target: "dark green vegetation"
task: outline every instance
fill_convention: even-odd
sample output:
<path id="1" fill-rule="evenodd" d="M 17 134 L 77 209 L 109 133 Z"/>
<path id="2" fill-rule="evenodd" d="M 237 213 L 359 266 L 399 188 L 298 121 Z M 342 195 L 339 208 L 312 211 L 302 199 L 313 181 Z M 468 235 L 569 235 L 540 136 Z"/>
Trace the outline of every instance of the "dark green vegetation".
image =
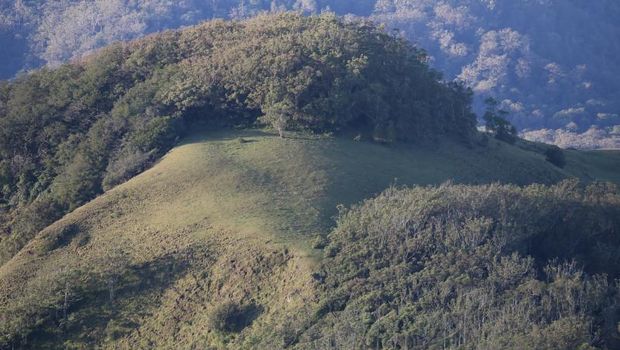
<path id="1" fill-rule="evenodd" d="M 393 37 L 365 22 L 344 22 L 331 15 L 308 18 L 291 14 L 260 17 L 243 22 L 214 21 L 180 32 L 168 32 L 128 44 L 116 44 L 81 62 L 50 70 L 41 70 L 0 86 L 0 200 L 6 212 L 0 260 L 5 261 L 16 252 L 37 232 L 67 212 L 141 171 L 148 164 L 166 151 L 188 130 L 198 126 L 214 128 L 268 124 L 282 132 L 290 129 L 323 132 L 355 131 L 365 138 L 388 142 L 397 141 L 427 141 L 446 136 L 464 143 L 473 143 L 475 118 L 470 109 L 471 93 L 460 85 L 439 83 L 440 75 L 424 64 L 424 54 L 402 39 Z"/>
<path id="2" fill-rule="evenodd" d="M 487 106 L 486 110 L 483 116 L 485 123 L 486 130 L 488 131 L 497 139 L 511 144 L 515 143 L 518 137 L 516 128 L 511 123 L 506 120 L 506 116 L 510 113 L 509 112 L 498 108 L 499 102 L 492 98 L 488 98 L 485 102 Z M 563 151 L 559 150 L 560 154 Z M 551 159 L 555 161 L 555 158 Z"/>
<path id="3" fill-rule="evenodd" d="M 529 153 L 504 144 L 491 154 L 503 157 L 493 161 L 458 144 L 444 145 L 439 150 L 403 149 L 339 139 L 309 139 L 291 134 L 289 139 L 257 132 L 234 132 L 194 139 L 174 149 L 154 167 L 73 212 L 41 232 L 23 250 L 0 268 L 0 332 L 2 344 L 25 348 L 90 347 L 119 348 L 297 348 L 301 349 L 418 348 L 613 348 L 618 346 L 618 274 L 620 215 L 620 192 L 614 185 L 594 184 L 585 188 L 570 180 L 554 186 L 450 185 L 388 190 L 376 198 L 340 212 L 337 227 L 327 236 L 328 217 L 339 199 L 348 204 L 387 186 L 392 175 L 400 175 L 399 183 L 437 183 L 459 172 L 459 181 L 526 180 L 527 173 L 515 174 L 518 164 L 544 168 L 544 155 L 535 160 Z M 528 175 L 539 181 L 561 179 L 560 170 L 549 164 L 545 173 Z M 310 251 L 309 245 L 316 233 L 324 235 L 325 249 Z M 497 166 L 491 173 L 477 173 L 478 166 Z M 470 157 L 460 164 L 454 155 Z"/>
<path id="4" fill-rule="evenodd" d="M 120 40 L 129 40 L 162 30 L 178 28 L 216 18 L 248 18 L 265 11 L 295 10 L 307 14 L 316 14 L 325 11 L 371 19 L 397 31 L 429 52 L 433 66 L 446 74 L 447 79 L 460 79 L 475 90 L 479 97 L 479 114 L 483 113 L 482 101 L 489 96 L 495 96 L 510 113 L 510 121 L 521 131 L 528 129 L 527 138 L 555 143 L 564 147 L 591 148 L 620 148 L 620 135 L 614 127 L 620 128 L 620 85 L 615 77 L 620 75 L 618 62 L 620 29 L 617 19 L 620 15 L 620 6 L 617 0 L 586 1 L 582 0 L 515 0 L 511 1 L 477 0 L 196 0 L 173 1 L 159 0 L 0 0 L 0 78 L 11 78 L 21 69 L 35 68 L 47 63 L 54 67 L 73 59 L 78 59 L 99 48 Z"/>

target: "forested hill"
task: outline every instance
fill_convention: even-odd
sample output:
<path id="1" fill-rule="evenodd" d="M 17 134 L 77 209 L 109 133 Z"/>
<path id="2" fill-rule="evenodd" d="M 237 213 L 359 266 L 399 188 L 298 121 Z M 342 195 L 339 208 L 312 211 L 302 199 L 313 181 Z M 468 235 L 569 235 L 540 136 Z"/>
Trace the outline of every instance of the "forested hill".
<path id="1" fill-rule="evenodd" d="M 245 21 L 213 21 L 181 31 L 167 32 L 133 42 L 114 44 L 91 56 L 55 69 L 42 69 L 0 86 L 0 196 L 5 219 L 2 255 L 7 259 L 37 232 L 62 215 L 139 172 L 173 146 L 176 140 L 199 125 L 213 129 L 228 127 L 270 125 L 282 133 L 287 130 L 302 130 L 320 133 L 355 132 L 359 138 L 387 143 L 394 141 L 420 142 L 444 137 L 471 144 L 475 135 L 475 116 L 471 110 L 471 91 L 458 84 L 440 82 L 440 74 L 427 67 L 424 54 L 405 40 L 391 35 L 364 21 L 345 22 L 330 14 L 310 17 L 287 13 L 261 16 Z"/>
<path id="2" fill-rule="evenodd" d="M 445 80 L 429 64 L 427 55 L 397 33 L 363 19 L 337 17 L 332 12 L 314 16 L 281 12 L 232 21 L 212 20 L 196 26 L 117 43 L 63 65 L 37 70 L 0 84 L 0 349 L 100 348 L 129 349 L 408 349 L 412 348 L 475 349 L 619 349 L 620 189 L 604 179 L 620 183 L 620 152 L 566 150 L 520 140 L 492 98 L 484 115 L 489 133 L 477 132 L 471 88 Z M 133 22 L 117 22 L 119 29 Z"/>
<path id="3" fill-rule="evenodd" d="M 0 77 L 10 78 L 20 69 L 36 67 L 46 63 L 55 66 L 73 57 L 79 57 L 114 41 L 131 39 L 164 29 L 192 25 L 211 18 L 246 18 L 263 11 L 298 10 L 309 14 L 329 10 L 341 15 L 351 14 L 382 22 L 429 51 L 432 66 L 446 73 L 447 79 L 462 79 L 482 97 L 495 95 L 511 113 L 511 121 L 520 129 L 542 129 L 525 135 L 531 138 L 553 142 L 562 146 L 616 148 L 620 146 L 620 85 L 615 77 L 620 74 L 620 66 L 618 62 L 620 29 L 616 19 L 620 16 L 620 6 L 616 0 L 582 1 L 517 0 L 513 1 L 477 0 L 372 0 L 356 1 L 322 0 L 226 0 L 173 2 L 161 0 L 71 0 L 53 1 L 1 0 L 0 5 L 0 62 Z"/>

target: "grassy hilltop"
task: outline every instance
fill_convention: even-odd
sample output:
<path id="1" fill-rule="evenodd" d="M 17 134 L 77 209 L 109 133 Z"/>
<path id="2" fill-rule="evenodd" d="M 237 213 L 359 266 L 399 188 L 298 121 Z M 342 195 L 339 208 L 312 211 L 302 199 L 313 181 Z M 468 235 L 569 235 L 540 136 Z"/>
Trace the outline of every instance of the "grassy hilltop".
<path id="1" fill-rule="evenodd" d="M 234 127 L 271 126 L 281 132 L 291 130 L 324 133 L 356 132 L 368 139 L 377 139 L 387 143 L 401 141 L 422 143 L 444 137 L 464 144 L 476 142 L 475 117 L 471 109 L 472 93 L 461 84 L 443 82 L 439 73 L 429 68 L 424 52 L 366 21 L 344 21 L 332 15 L 305 17 L 298 14 L 263 15 L 246 21 L 212 21 L 180 31 L 162 33 L 133 42 L 111 45 L 83 60 L 54 69 L 42 69 L 9 82 L 0 82 L 0 214 L 1 221 L 0 261 L 6 261 L 44 227 L 108 189 L 139 173 L 172 148 L 176 140 L 187 135 L 199 125 L 209 125 L 213 131 Z"/>

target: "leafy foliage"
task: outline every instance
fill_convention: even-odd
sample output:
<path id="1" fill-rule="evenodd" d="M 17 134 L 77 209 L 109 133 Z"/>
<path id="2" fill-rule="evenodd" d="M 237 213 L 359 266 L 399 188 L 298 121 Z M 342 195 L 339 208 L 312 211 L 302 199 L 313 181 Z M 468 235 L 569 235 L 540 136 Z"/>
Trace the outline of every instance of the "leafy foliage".
<path id="1" fill-rule="evenodd" d="M 614 77 L 619 74 L 617 62 L 618 47 L 612 43 L 620 34 L 620 28 L 615 20 L 620 13 L 620 7 L 615 0 L 588 2 L 572 0 L 563 1 L 419 0 L 366 0 L 362 1 L 320 0 L 192 0 L 178 1 L 156 0 L 84 0 L 20 1 L 0 1 L 0 43 L 3 49 L 0 53 L 0 77 L 9 78 L 21 69 L 29 69 L 43 65 L 57 66 L 71 59 L 79 59 L 99 48 L 121 40 L 129 40 L 162 30 L 182 27 L 215 18 L 248 18 L 265 11 L 295 10 L 307 14 L 333 10 L 337 15 L 361 16 L 382 23 L 427 49 L 435 67 L 446 73 L 446 78 L 463 80 L 481 97 L 476 105 L 483 114 L 483 98 L 496 95 L 504 109 L 511 111 L 510 120 L 518 129 L 565 131 L 566 126 L 574 127 L 579 135 L 594 125 L 606 132 L 620 125 L 618 84 Z M 591 147 L 579 139 L 565 136 L 557 144 L 569 142 L 571 147 Z M 605 135 L 591 134 L 598 140 Z"/>
<path id="2" fill-rule="evenodd" d="M 521 188 L 512 186 L 490 185 L 474 187 L 447 184 L 436 188 L 389 189 L 378 197 L 342 213 L 336 230 L 331 234 L 321 275 L 325 292 L 309 331 L 299 338 L 300 344 L 313 344 L 309 348 L 331 344 L 338 348 L 371 348 L 388 349 L 411 348 L 523 348 L 527 349 L 614 348 L 618 347 L 618 286 L 620 250 L 620 193 L 617 187 L 606 184 L 594 184 L 584 188 L 571 180 L 549 187 L 537 185 Z"/>
<path id="3" fill-rule="evenodd" d="M 506 118 L 508 112 L 498 108 L 498 102 L 492 98 L 488 98 L 485 102 L 487 106 L 487 109 L 483 117 L 486 123 L 486 129 L 494 135 L 496 139 L 512 144 L 516 143 L 517 137 L 517 130 Z"/>

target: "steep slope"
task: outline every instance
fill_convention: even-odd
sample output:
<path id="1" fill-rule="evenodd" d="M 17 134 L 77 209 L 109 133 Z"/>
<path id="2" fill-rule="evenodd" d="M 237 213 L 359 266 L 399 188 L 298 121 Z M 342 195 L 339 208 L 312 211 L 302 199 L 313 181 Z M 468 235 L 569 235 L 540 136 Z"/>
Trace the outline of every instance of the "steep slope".
<path id="1" fill-rule="evenodd" d="M 448 180 L 465 183 L 508 182 L 522 184 L 535 182 L 552 183 L 570 175 L 545 161 L 542 155 L 492 140 L 490 147 L 468 147 L 447 141 L 431 146 L 394 145 L 387 146 L 342 138 L 324 137 L 292 133 L 285 140 L 262 130 L 246 130 L 198 134 L 185 140 L 148 171 L 109 191 L 44 230 L 9 262 L 0 268 L 0 308 L 2 341 L 27 347 L 66 346 L 118 345 L 129 348 L 179 346 L 251 347 L 254 342 L 280 347 L 288 341 L 287 324 L 307 314 L 317 302 L 315 271 L 318 251 L 310 247 L 317 234 L 325 235 L 333 226 L 338 204 L 349 205 L 380 192 L 390 185 L 438 184 Z M 238 321 L 230 321 L 235 332 L 221 332 L 214 317 L 226 301 L 238 307 Z"/>

